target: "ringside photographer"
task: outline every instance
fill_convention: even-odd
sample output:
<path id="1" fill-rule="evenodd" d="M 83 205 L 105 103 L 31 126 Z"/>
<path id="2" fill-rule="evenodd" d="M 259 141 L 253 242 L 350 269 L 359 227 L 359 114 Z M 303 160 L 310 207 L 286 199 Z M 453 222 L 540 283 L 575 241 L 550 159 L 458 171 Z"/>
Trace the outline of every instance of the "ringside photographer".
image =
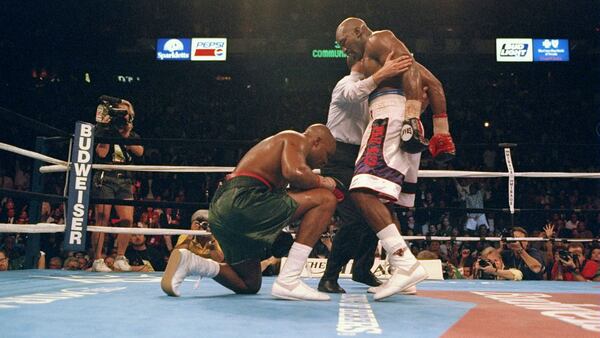
<path id="1" fill-rule="evenodd" d="M 140 136 L 133 131 L 135 112 L 132 104 L 126 100 L 102 95 L 96 113 L 96 137 L 124 139 L 134 139 Z M 94 170 L 92 194 L 93 198 L 132 200 L 133 177 L 130 172 L 119 170 Z M 96 163 L 119 165 L 133 164 L 135 158 L 141 157 L 145 151 L 142 145 L 130 145 L 98 143 L 95 148 L 96 156 Z M 112 271 L 103 261 L 104 233 L 94 232 L 92 236 L 92 247 L 95 260 L 91 271 L 106 272 Z M 117 256 L 114 263 L 114 271 L 131 271 L 131 267 L 128 262 L 125 254 L 131 235 L 127 234 L 118 234 L 117 239 Z M 120 220 L 119 227 L 131 227 L 133 223 L 134 206 L 115 205 L 115 210 Z M 97 204 L 95 208 L 96 220 L 96 225 L 103 226 L 111 226 L 110 219 L 112 204 Z"/>
<path id="2" fill-rule="evenodd" d="M 499 250 L 493 247 L 488 247 L 481 251 L 480 257 L 474 266 L 475 271 L 474 274 L 475 278 L 480 279 L 486 279 L 523 280 L 523 274 L 520 270 L 513 268 L 506 268 Z"/>
<path id="3" fill-rule="evenodd" d="M 506 268 L 519 270 L 523 275 L 523 280 L 542 280 L 545 269 L 543 256 L 541 252 L 533 247 L 529 247 L 529 242 L 525 241 L 516 241 L 502 244 L 503 250 L 501 256 Z M 512 237 L 518 238 L 527 237 L 527 231 L 520 227 L 514 227 L 511 231 Z"/>
<path id="4" fill-rule="evenodd" d="M 552 280 L 577 281 L 592 281 L 597 274 L 599 265 L 595 260 L 587 259 L 584 255 L 584 248 L 582 243 L 570 243 L 567 250 L 561 249 L 557 250 L 555 254 L 555 262 L 552 271 Z"/>

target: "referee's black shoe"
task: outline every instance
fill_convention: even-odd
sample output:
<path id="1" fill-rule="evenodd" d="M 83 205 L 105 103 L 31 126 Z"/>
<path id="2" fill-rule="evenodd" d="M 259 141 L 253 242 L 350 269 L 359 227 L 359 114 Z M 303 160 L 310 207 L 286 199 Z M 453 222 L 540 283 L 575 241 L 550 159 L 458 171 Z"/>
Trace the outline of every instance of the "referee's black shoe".
<path id="1" fill-rule="evenodd" d="M 329 293 L 346 293 L 346 291 L 338 284 L 337 280 L 335 280 L 321 279 L 318 286 L 318 291 Z"/>
<path id="2" fill-rule="evenodd" d="M 374 286 L 372 287 L 380 286 L 382 283 L 373 273 L 369 271 L 368 273 L 364 274 L 353 274 L 352 276 L 352 280 L 361 283 L 365 284 L 369 286 Z"/>

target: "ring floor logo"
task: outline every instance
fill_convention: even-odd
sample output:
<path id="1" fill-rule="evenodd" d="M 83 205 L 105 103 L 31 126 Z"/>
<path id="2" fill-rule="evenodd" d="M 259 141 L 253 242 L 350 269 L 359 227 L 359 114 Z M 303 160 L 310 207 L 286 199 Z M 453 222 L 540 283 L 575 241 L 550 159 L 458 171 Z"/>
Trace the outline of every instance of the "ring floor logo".
<path id="1" fill-rule="evenodd" d="M 165 61 L 164 60 L 172 61 L 190 60 L 191 50 L 191 39 L 177 38 L 164 38 L 157 40 L 157 60 Z"/>

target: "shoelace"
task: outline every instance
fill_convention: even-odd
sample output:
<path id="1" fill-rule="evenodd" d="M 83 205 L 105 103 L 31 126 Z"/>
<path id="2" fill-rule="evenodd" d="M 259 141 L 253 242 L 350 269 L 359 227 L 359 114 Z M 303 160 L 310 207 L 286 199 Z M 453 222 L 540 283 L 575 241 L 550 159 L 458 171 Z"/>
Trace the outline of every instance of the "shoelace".
<path id="1" fill-rule="evenodd" d="M 200 276 L 196 282 L 195 281 L 194 288 L 195 290 L 199 288 L 201 279 L 203 278 L 201 277 Z"/>

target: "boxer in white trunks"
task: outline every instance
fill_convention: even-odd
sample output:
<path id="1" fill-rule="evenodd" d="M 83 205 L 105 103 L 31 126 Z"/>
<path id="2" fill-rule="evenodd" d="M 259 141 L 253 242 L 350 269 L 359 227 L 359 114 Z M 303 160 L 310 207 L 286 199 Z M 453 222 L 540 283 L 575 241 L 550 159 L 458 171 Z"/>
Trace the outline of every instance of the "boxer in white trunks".
<path id="1" fill-rule="evenodd" d="M 352 198 L 369 224 L 376 233 L 388 255 L 393 270 L 391 278 L 384 284 L 375 289 L 374 300 L 380 300 L 410 288 L 428 277 L 427 273 L 410 251 L 399 231 L 399 223 L 391 207 L 392 202 L 409 207 L 414 205 L 414 195 L 421 152 L 429 148 L 435 160 L 446 161 L 454 157 L 455 149 L 449 130 L 446 112 L 446 102 L 444 92 L 440 82 L 423 66 L 414 61 L 412 66 L 400 76 L 381 83 L 371 95 L 369 103 L 370 121 L 362 140 L 354 175 L 350 188 Z M 336 29 L 336 40 L 347 55 L 363 60 L 365 76 L 369 76 L 379 69 L 391 52 L 396 56 L 405 55 L 412 55 L 401 41 L 397 39 L 391 31 L 371 31 L 362 19 L 355 18 L 347 18 Z M 430 142 L 426 140 L 420 118 L 424 85 L 428 87 L 427 95 L 431 103 L 434 114 L 434 132 Z"/>

